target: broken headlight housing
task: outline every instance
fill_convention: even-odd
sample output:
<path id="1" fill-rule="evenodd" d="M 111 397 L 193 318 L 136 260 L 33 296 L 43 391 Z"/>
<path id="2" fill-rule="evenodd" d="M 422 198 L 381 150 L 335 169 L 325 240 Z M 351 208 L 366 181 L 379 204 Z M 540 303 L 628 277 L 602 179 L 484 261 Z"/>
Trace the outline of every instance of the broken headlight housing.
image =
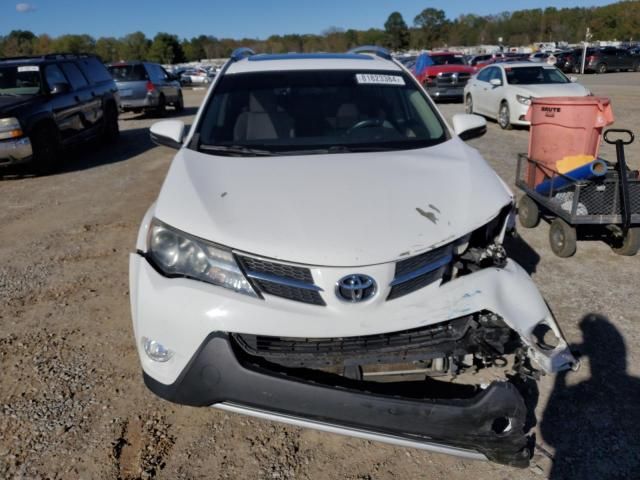
<path id="1" fill-rule="evenodd" d="M 461 276 L 491 266 L 500 268 L 506 266 L 507 256 L 502 241 L 503 236 L 513 230 L 515 225 L 515 206 L 511 203 L 503 208 L 496 217 L 486 224 L 455 242 L 454 249 L 456 256 L 454 263 L 455 276 Z"/>
<path id="2" fill-rule="evenodd" d="M 216 245 L 173 228 L 154 218 L 149 228 L 147 240 L 147 251 L 146 258 L 154 267 L 167 277 L 183 277 L 202 281 L 254 297 L 259 297 L 240 269 L 232 253 L 229 249 Z"/>

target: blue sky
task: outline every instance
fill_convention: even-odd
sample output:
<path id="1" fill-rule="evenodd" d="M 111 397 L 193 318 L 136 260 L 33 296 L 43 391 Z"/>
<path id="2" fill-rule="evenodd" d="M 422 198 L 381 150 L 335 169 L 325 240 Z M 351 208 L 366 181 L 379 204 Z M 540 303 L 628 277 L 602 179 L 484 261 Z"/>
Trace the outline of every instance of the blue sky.
<path id="1" fill-rule="evenodd" d="M 139 29 L 151 37 L 161 30 L 189 38 L 201 34 L 235 38 L 250 37 L 265 38 L 271 34 L 302 33 L 320 33 L 330 27 L 365 29 L 372 27 L 382 28 L 387 17 L 393 10 L 399 10 L 409 25 L 422 9 L 429 7 L 442 8 L 450 19 L 462 13 L 491 14 L 503 11 L 530 8 L 591 6 L 609 4 L 612 0 L 512 0 L 508 2 L 493 0 L 474 1 L 470 0 L 312 0 L 159 0 L 151 1 L 129 0 L 27 0 L 17 1 L 0 0 L 0 36 L 14 29 L 30 30 L 37 34 L 46 33 L 55 36 L 67 33 L 87 33 L 95 37 L 106 36 L 121 36 Z"/>

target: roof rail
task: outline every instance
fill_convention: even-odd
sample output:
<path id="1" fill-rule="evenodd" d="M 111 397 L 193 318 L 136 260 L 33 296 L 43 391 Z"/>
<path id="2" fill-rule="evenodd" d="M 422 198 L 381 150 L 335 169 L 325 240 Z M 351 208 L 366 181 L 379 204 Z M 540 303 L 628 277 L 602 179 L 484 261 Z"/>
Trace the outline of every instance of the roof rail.
<path id="1" fill-rule="evenodd" d="M 378 46 L 372 45 L 364 45 L 366 46 L 361 46 L 351 49 L 346 53 L 353 54 L 357 54 L 370 53 L 382 58 L 389 60 L 393 59 L 390 53 L 386 48 Z"/>
<path id="2" fill-rule="evenodd" d="M 232 52 L 230 59 L 234 62 L 238 61 L 244 58 L 255 55 L 255 53 L 252 49 L 245 47 L 241 47 L 236 49 Z"/>
<path id="3" fill-rule="evenodd" d="M 86 53 L 79 53 L 59 52 L 55 52 L 53 53 L 47 54 L 43 56 L 43 57 L 47 59 L 74 58 L 82 58 L 90 56 L 95 56 L 94 54 Z"/>
<path id="4" fill-rule="evenodd" d="M 25 55 L 9 57 L 3 57 L 0 59 L 4 61 L 9 60 L 34 60 L 39 59 L 43 60 L 58 59 L 65 59 L 83 58 L 91 56 L 98 56 L 90 53 L 80 53 L 76 54 L 72 53 L 48 53 L 50 54 L 34 55 Z"/>

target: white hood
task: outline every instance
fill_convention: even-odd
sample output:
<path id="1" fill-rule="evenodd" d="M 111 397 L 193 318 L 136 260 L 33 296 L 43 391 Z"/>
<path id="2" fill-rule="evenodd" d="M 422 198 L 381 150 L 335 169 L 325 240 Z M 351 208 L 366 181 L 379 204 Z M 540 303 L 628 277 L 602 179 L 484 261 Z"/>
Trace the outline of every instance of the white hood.
<path id="1" fill-rule="evenodd" d="M 269 157 L 234 157 L 203 154 L 184 148 L 176 155 L 158 198 L 155 214 L 157 218 L 183 231 L 234 249 L 276 259 L 320 266 L 362 266 L 392 261 L 427 250 L 462 236 L 492 219 L 511 198 L 510 192 L 476 151 L 456 138 L 434 147 L 411 151 Z"/>
<path id="2" fill-rule="evenodd" d="M 590 94 L 589 90 L 579 83 L 567 83 L 563 84 L 522 85 L 513 86 L 517 93 L 526 96 L 531 96 L 537 98 L 573 96 L 585 96 Z"/>

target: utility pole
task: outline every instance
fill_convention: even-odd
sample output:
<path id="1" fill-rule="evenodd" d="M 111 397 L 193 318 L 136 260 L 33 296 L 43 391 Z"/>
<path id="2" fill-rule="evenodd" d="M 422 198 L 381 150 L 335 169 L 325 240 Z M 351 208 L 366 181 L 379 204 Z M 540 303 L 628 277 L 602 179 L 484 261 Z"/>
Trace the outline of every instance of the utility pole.
<path id="1" fill-rule="evenodd" d="M 589 42 L 592 37 L 592 35 L 589 27 L 587 27 L 584 44 L 582 59 L 581 72 L 581 74 L 584 74 L 585 69 L 586 59 L 587 50 Z"/>

